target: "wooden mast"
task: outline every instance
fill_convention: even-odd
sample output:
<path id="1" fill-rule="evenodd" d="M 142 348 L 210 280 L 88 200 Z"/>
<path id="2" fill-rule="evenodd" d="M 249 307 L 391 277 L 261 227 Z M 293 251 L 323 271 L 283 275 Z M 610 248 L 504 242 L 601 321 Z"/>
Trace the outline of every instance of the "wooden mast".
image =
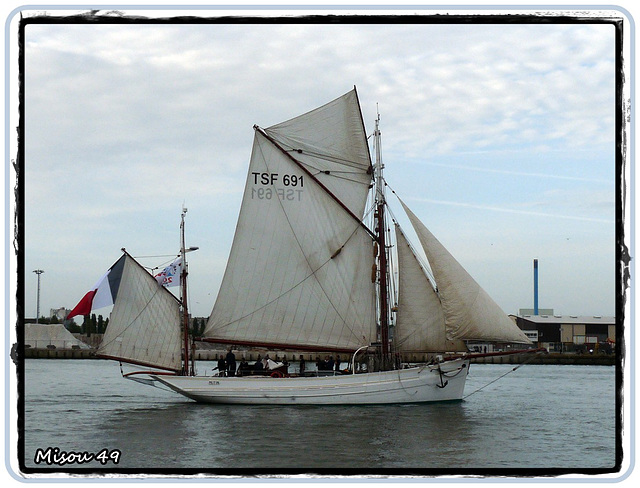
<path id="1" fill-rule="evenodd" d="M 181 242 L 182 270 L 180 279 L 181 289 L 181 295 L 183 318 L 184 354 L 182 374 L 184 375 L 195 374 L 193 365 L 189 368 L 190 361 L 189 318 L 187 306 L 187 280 L 188 270 L 186 258 L 185 237 L 185 224 L 184 220 L 187 209 L 183 206 L 181 217 Z"/>
<path id="2" fill-rule="evenodd" d="M 382 171 L 384 167 L 382 163 L 381 148 L 381 134 L 379 127 L 380 115 L 378 114 L 375 125 L 374 140 L 376 156 L 376 211 L 375 215 L 377 220 L 376 231 L 377 229 L 377 241 L 379 249 L 378 266 L 379 264 L 379 292 L 380 324 L 382 364 L 382 369 L 388 369 L 390 365 L 389 330 L 387 266 L 387 255 L 385 223 L 385 217 L 384 213 L 385 207 L 384 184 L 382 176 Z"/>

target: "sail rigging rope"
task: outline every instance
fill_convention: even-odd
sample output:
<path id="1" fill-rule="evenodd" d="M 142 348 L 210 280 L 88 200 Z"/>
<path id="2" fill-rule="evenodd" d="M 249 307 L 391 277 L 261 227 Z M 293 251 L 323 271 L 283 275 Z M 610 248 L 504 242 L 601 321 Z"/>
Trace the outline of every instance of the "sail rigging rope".
<path id="1" fill-rule="evenodd" d="M 280 138 L 274 133 L 265 128 L 265 132 L 269 135 L 285 149 L 289 153 L 305 154 L 314 158 L 331 162 L 338 163 L 351 168 L 357 169 L 361 171 L 366 170 L 361 163 L 347 158 L 339 157 L 338 155 L 334 154 L 323 153 L 318 151 L 314 151 L 309 148 L 303 149 L 299 147 L 294 147 L 288 143 L 285 139 Z"/>
<path id="2" fill-rule="evenodd" d="M 534 354 L 532 357 L 520 364 L 519 364 L 510 370 L 498 377 L 481 387 L 470 393 L 462 398 L 464 400 L 487 387 L 503 378 L 509 374 L 513 372 L 532 361 L 538 354 Z"/>
<path id="3" fill-rule="evenodd" d="M 144 256 L 134 256 L 135 260 L 146 258 L 152 258 L 169 257 L 172 258 L 159 264 L 153 267 L 145 266 L 140 263 L 145 269 L 153 274 L 157 270 L 161 268 L 165 269 L 164 268 L 171 263 L 181 256 L 181 254 L 173 254 L 169 255 L 158 255 L 152 256 L 154 255 Z"/>
<path id="4" fill-rule="evenodd" d="M 410 391 L 404 384 L 402 380 L 401 374 L 401 370 L 400 369 L 396 370 L 398 371 L 397 377 L 399 382 L 402 389 L 405 393 L 406 394 L 410 396 L 414 396 L 417 394 L 417 390 L 413 389 Z M 419 373 L 422 371 L 420 369 Z"/>
<path id="5" fill-rule="evenodd" d="M 402 229 L 399 222 L 391 208 L 387 205 L 389 213 L 391 214 L 392 221 L 401 229 L 414 255 L 427 275 L 432 285 L 437 292 L 436 280 L 431 269 L 430 263 L 428 261 L 422 254 L 417 252 L 415 245 L 410 241 L 408 237 Z M 400 199 L 396 192 L 390 187 L 385 180 L 385 184 L 394 196 L 400 200 Z"/>
<path id="6" fill-rule="evenodd" d="M 286 153 L 300 165 L 305 168 L 313 177 L 317 177 L 319 175 L 327 175 L 337 179 L 341 179 L 356 184 L 369 186 L 371 182 L 364 182 L 354 177 L 349 177 L 349 175 L 354 175 L 358 176 L 363 174 L 363 169 L 355 163 L 348 160 L 321 154 L 322 153 L 314 153 L 307 150 L 297 149 L 287 149 L 283 147 Z M 291 153 L 297 153 L 310 155 L 320 160 L 324 159 L 325 161 L 336 162 L 355 169 L 356 171 L 337 170 L 335 169 L 332 170 L 322 169 L 308 161 L 303 161 L 291 156 Z M 282 142 L 275 139 L 278 143 L 282 144 Z"/>
<path id="7" fill-rule="evenodd" d="M 316 172 L 311 174 L 314 176 L 323 175 L 327 175 L 332 177 L 336 179 L 340 179 L 351 182 L 351 183 L 358 184 L 362 186 L 370 186 L 370 183 L 366 182 L 359 181 L 356 179 L 350 178 L 343 175 L 356 174 L 361 174 L 359 173 L 350 172 L 328 171 L 322 170 L 315 168 Z M 300 164 L 305 164 L 304 162 Z M 310 167 L 310 165 L 306 165 Z"/>
<path id="8" fill-rule="evenodd" d="M 338 179 L 343 179 L 361 185 L 369 185 L 369 182 L 363 182 L 358 179 L 349 177 L 346 175 L 354 175 L 358 176 L 363 174 L 362 168 L 355 166 L 351 166 L 359 171 L 355 171 L 337 170 L 336 169 L 330 170 L 320 168 L 309 161 L 301 161 L 296 158 L 293 158 L 300 164 L 304 166 L 315 176 L 317 176 L 321 174 L 331 176 Z M 289 149 L 287 153 L 302 153 L 311 155 L 319 159 L 324 159 L 332 162 L 345 163 L 346 160 L 342 161 L 336 158 L 322 157 L 324 155 L 311 153 L 308 151 L 304 151 L 297 149 Z M 346 167 L 351 165 L 345 164 Z M 311 172 L 312 168 L 315 172 Z"/>

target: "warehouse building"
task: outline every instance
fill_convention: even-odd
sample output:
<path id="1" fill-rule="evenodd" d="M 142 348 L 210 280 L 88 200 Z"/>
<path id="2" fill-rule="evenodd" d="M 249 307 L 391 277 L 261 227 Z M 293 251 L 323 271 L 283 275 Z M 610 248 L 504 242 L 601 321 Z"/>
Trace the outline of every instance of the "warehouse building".
<path id="1" fill-rule="evenodd" d="M 565 316 L 549 314 L 531 315 L 525 314 L 515 317 L 517 325 L 538 347 L 544 347 L 550 352 L 604 353 L 609 354 L 614 352 L 616 337 L 616 326 L 615 317 L 597 316 Z"/>

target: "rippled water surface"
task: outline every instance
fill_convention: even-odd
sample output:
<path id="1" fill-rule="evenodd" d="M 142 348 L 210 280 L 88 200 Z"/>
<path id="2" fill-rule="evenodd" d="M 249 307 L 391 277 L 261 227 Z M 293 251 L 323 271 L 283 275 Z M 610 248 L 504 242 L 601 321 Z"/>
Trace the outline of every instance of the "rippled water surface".
<path id="1" fill-rule="evenodd" d="M 228 470 L 300 472 L 328 471 L 365 473 L 374 470 L 433 470 L 438 473 L 497 470 L 612 469 L 616 462 L 616 403 L 615 371 L 614 367 L 525 365 L 494 383 L 490 382 L 514 369 L 512 365 L 472 365 L 465 392 L 468 396 L 462 402 L 397 406 L 309 407 L 201 405 L 165 390 L 122 379 L 117 362 L 83 360 L 25 360 L 24 466 L 38 471 L 47 468 L 65 472 L 89 468 L 95 470 L 132 470 L 142 472 L 223 472 Z M 103 461 L 49 466 L 41 456 L 49 448 L 67 452 L 103 453 Z M 200 369 L 211 368 L 206 362 Z"/>

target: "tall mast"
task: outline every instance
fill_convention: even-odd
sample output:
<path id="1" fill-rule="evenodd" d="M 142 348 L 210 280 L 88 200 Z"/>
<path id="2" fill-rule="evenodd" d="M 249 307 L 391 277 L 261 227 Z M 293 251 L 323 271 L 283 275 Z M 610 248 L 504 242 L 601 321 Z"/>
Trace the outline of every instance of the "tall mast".
<path id="1" fill-rule="evenodd" d="M 375 214 L 377 221 L 376 229 L 377 233 L 377 241 L 379 249 L 379 298 L 381 339 L 382 347 L 382 368 L 387 370 L 389 362 L 389 329 L 387 267 L 387 252 L 385 234 L 385 199 L 384 184 L 382 175 L 384 166 L 382 162 L 381 149 L 381 133 L 379 129 L 380 115 L 378 114 L 375 125 L 374 140 L 376 163 L 375 167 L 376 191 L 375 201 L 376 205 L 376 212 Z"/>
<path id="2" fill-rule="evenodd" d="M 184 348 L 184 361 L 182 374 L 189 375 L 190 353 L 189 320 L 187 305 L 187 281 L 188 269 L 186 257 L 185 234 L 185 217 L 187 209 L 183 206 L 181 217 L 181 244 L 182 270 L 180 278 L 181 294 L 182 300 L 183 322 Z M 192 364 L 190 374 L 194 375 L 194 369 Z"/>

